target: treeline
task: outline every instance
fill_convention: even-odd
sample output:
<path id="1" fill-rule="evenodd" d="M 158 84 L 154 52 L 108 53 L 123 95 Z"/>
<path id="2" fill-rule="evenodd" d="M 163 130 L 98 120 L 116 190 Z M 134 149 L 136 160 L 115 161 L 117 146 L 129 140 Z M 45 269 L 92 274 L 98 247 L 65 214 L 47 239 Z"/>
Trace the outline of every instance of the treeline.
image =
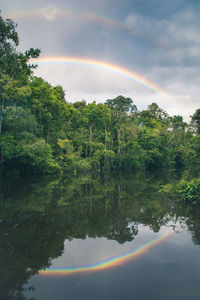
<path id="1" fill-rule="evenodd" d="M 88 104 L 84 101 L 78 101 L 74 103 L 66 103 L 64 91 L 61 86 L 54 87 L 43 79 L 33 76 L 33 71 L 36 66 L 29 63 L 30 58 L 37 58 L 40 53 L 39 49 L 30 49 L 22 53 L 16 50 L 19 42 L 15 23 L 11 20 L 5 20 L 0 16 L 0 167 L 2 176 L 14 171 L 19 175 L 64 172 L 68 171 L 75 173 L 86 170 L 134 170 L 140 168 L 151 170 L 166 169 L 184 169 L 195 177 L 199 175 L 200 131 L 200 109 L 193 114 L 190 125 L 185 122 L 181 116 L 170 116 L 155 103 L 150 104 L 147 109 L 139 112 L 132 99 L 121 96 L 108 100 L 103 104 L 92 103 Z"/>

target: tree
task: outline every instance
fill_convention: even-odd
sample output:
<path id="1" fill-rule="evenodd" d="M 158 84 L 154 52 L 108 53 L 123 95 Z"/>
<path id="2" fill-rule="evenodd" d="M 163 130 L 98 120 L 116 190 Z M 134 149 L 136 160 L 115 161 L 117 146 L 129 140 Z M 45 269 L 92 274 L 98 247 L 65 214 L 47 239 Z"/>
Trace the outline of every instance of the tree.
<path id="1" fill-rule="evenodd" d="M 124 113 L 133 112 L 137 111 L 137 107 L 136 106 L 133 102 L 131 98 L 127 98 L 120 95 L 120 96 L 117 97 L 112 99 L 108 99 L 106 102 L 106 103 L 110 108 L 115 110 L 118 114 Z"/>
<path id="2" fill-rule="evenodd" d="M 31 48 L 23 53 L 19 52 L 18 53 L 16 49 L 19 44 L 19 39 L 18 35 L 16 31 L 16 26 L 15 22 L 9 19 L 4 20 L 0 15 L 0 75 L 4 73 L 9 75 L 13 79 L 20 78 L 23 82 L 27 80 L 27 76 L 31 75 L 32 71 L 35 67 L 35 65 L 29 65 L 28 62 L 30 58 L 36 58 L 40 55 L 40 50 Z"/>
<path id="3" fill-rule="evenodd" d="M 147 127 L 154 128 L 160 128 L 163 126 L 167 126 L 169 122 L 169 117 L 167 113 L 159 107 L 156 103 L 151 103 L 153 104 L 149 105 L 147 110 L 144 110 L 138 114 L 139 124 Z"/>
<path id="4" fill-rule="evenodd" d="M 199 110 L 198 108 L 192 116 L 192 124 L 196 130 L 199 135 L 200 133 L 200 108 Z"/>

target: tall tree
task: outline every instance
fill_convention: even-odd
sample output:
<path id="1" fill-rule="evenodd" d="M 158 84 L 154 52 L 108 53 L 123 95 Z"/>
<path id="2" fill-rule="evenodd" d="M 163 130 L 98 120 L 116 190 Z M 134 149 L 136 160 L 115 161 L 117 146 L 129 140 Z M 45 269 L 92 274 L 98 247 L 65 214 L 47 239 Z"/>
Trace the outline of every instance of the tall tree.
<path id="1" fill-rule="evenodd" d="M 193 115 L 192 116 L 192 124 L 197 131 L 198 134 L 200 134 L 200 109 L 197 109 Z"/>

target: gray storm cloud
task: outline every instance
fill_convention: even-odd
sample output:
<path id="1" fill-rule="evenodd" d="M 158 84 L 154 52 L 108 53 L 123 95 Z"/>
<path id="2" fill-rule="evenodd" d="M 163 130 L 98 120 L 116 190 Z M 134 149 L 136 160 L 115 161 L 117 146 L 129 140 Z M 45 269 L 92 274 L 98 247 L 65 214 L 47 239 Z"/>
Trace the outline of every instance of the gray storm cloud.
<path id="1" fill-rule="evenodd" d="M 165 109 L 172 114 L 182 113 L 187 119 L 200 105 L 199 93 L 200 51 L 199 18 L 198 11 L 200 7 L 195 0 L 176 0 L 172 2 L 166 0 L 160 1 L 154 0 L 150 1 L 142 0 L 111 0 L 93 1 L 89 0 L 75 1 L 52 0 L 51 2 L 37 0 L 33 2 L 22 0 L 13 2 L 13 0 L 0 0 L 2 13 L 18 11 L 26 13 L 26 11 L 38 11 L 38 17 L 16 19 L 21 42 L 20 50 L 24 50 L 31 47 L 39 47 L 42 51 L 42 56 L 72 56 L 106 61 L 129 69 L 138 73 L 157 84 L 172 95 L 174 99 L 173 103 L 152 92 L 144 87 L 108 72 L 85 67 L 65 66 L 60 67 L 54 66 L 39 67 L 36 74 L 42 76 L 53 84 L 62 84 L 70 100 L 74 100 L 80 97 L 89 101 L 95 100 L 102 101 L 118 94 L 123 94 L 134 98 L 137 105 L 137 101 L 142 108 L 155 100 Z M 124 28 L 107 22 L 97 22 L 98 16 L 124 24 Z M 73 11 L 71 15 L 60 16 L 59 11 Z M 92 18 L 84 18 L 84 13 L 91 14 Z M 126 26 L 135 28 L 136 32 L 127 29 Z"/>

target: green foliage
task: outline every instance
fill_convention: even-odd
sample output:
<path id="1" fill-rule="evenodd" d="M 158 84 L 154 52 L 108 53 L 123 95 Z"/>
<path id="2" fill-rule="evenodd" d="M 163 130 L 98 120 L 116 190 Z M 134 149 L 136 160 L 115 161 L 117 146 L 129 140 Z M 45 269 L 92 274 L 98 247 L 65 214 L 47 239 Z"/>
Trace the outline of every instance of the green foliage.
<path id="1" fill-rule="evenodd" d="M 200 133 L 200 109 L 195 110 L 197 111 L 192 115 L 192 124 L 197 131 L 199 135 Z"/>
<path id="2" fill-rule="evenodd" d="M 8 19 L 4 20 L 0 15 L 0 74 L 4 73 L 11 77 L 12 79 L 16 79 L 22 82 L 27 82 L 27 79 L 31 74 L 34 67 L 33 65 L 29 65 L 28 62 L 30 58 L 36 58 L 40 55 L 40 50 L 31 48 L 23 53 L 17 52 L 16 48 L 19 43 L 19 39 L 18 35 L 16 31 L 16 24 L 12 20 Z"/>
<path id="3" fill-rule="evenodd" d="M 194 178 L 191 180 L 182 179 L 176 183 L 172 184 L 167 184 L 163 186 L 162 185 L 161 192 L 168 194 L 170 194 L 177 198 L 179 198 L 190 203 L 195 204 L 200 204 L 200 178 L 198 177 L 199 178 Z"/>
<path id="4" fill-rule="evenodd" d="M 178 194 L 183 200 L 191 202 L 194 204 L 200 204 L 200 178 L 194 178 L 193 180 L 187 181 L 183 179 L 178 183 L 177 188 L 177 192 Z"/>
<path id="5" fill-rule="evenodd" d="M 29 64 L 28 62 L 31 57 L 37 58 L 41 52 L 37 49 L 30 49 L 22 53 L 17 51 L 19 40 L 16 30 L 16 24 L 11 20 L 5 20 L 0 16 L 0 127 L 0 159 L 1 175 L 13 169 L 17 170 L 22 174 L 60 171 L 61 172 L 69 171 L 74 173 L 85 170 L 101 171 L 106 170 L 119 170 L 130 171 L 144 169 L 154 172 L 163 169 L 170 169 L 179 170 L 186 168 L 192 177 L 199 176 L 200 166 L 199 109 L 192 117 L 191 126 L 184 122 L 182 116 L 175 116 L 171 117 L 155 103 L 150 104 L 147 109 L 139 112 L 132 99 L 121 95 L 98 104 L 95 102 L 88 104 L 84 101 L 78 101 L 72 104 L 65 101 L 65 94 L 61 86 L 54 87 L 43 79 L 31 75 L 35 66 Z"/>
<path id="6" fill-rule="evenodd" d="M 38 125 L 35 116 L 31 113 L 29 109 L 24 109 L 21 107 L 17 107 L 9 106 L 3 111 L 3 115 L 4 121 L 3 128 L 5 132 L 12 132 L 15 137 L 19 136 L 23 131 L 26 131 L 30 133 L 37 134 L 38 129 Z"/>
<path id="7" fill-rule="evenodd" d="M 113 99 L 108 99 L 106 102 L 107 105 L 112 109 L 120 113 L 134 112 L 137 111 L 137 107 L 133 104 L 133 102 L 131 98 L 126 98 L 120 95 L 120 96 L 117 97 Z"/>
<path id="8" fill-rule="evenodd" d="M 84 172 L 91 171 L 92 166 L 91 165 L 91 161 L 88 159 L 75 158 L 77 159 L 73 160 L 71 168 L 73 168 L 74 173 L 76 176 L 77 172 L 81 173 L 79 172 Z"/>
<path id="9" fill-rule="evenodd" d="M 53 158 L 51 146 L 48 144 L 42 139 L 37 139 L 34 143 L 30 144 L 27 144 L 22 146 L 22 150 L 19 156 L 19 160 L 24 164 L 26 164 L 38 170 L 42 173 L 50 173 L 54 172 L 59 171 L 60 167 L 59 166 L 54 160 Z"/>
<path id="10" fill-rule="evenodd" d="M 4 162 L 4 159 L 12 159 L 16 154 L 16 146 L 14 136 L 8 133 L 6 135 L 6 133 L 1 136 L 0 146 L 1 144 L 1 155 L 3 152 L 2 163 Z"/>

